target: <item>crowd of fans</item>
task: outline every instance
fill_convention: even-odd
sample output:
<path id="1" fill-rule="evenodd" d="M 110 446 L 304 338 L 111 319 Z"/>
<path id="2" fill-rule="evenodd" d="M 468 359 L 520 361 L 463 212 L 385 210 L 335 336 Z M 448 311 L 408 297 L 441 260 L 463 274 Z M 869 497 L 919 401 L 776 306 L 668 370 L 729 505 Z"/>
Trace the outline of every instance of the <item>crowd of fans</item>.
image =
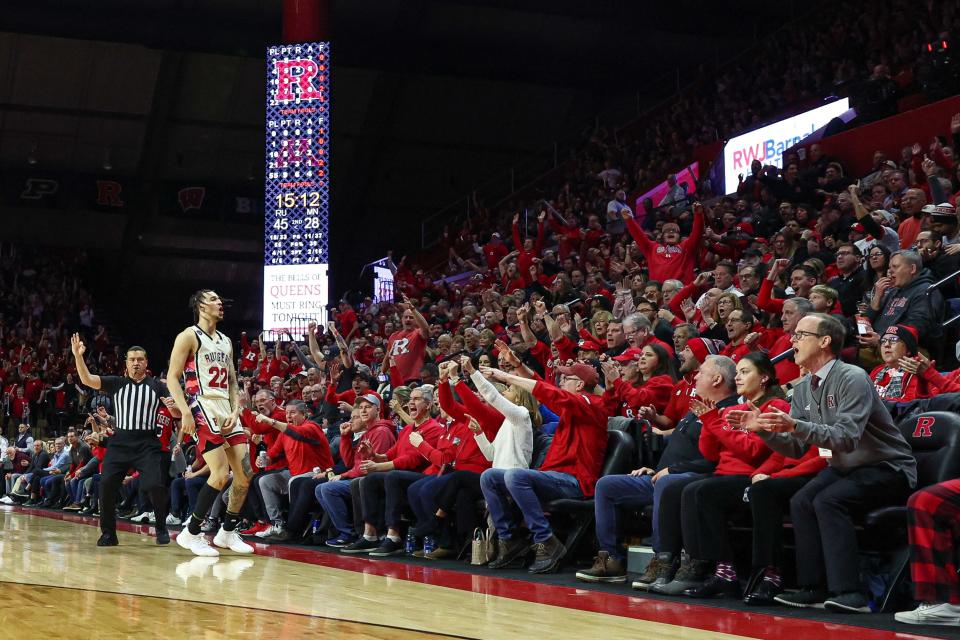
<path id="1" fill-rule="evenodd" d="M 0 386 L 2 393 L 0 412 L 3 433 L 11 437 L 19 423 L 24 423 L 36 428 L 43 423 L 53 435 L 65 435 L 66 426 L 81 423 L 88 412 L 95 411 L 106 399 L 79 386 L 69 347 L 69 335 L 79 330 L 93 347 L 91 364 L 96 370 L 111 374 L 123 372 L 123 358 L 119 346 L 112 344 L 105 327 L 97 322 L 93 309 L 93 297 L 82 284 L 86 278 L 88 257 L 85 251 L 62 250 L 53 252 L 4 243 L 0 247 Z"/>
<path id="2" fill-rule="evenodd" d="M 459 556 L 488 516 L 496 543 L 489 568 L 527 567 L 534 573 L 556 571 L 568 553 L 543 505 L 552 500 L 594 498 L 598 552 L 593 567 L 576 575 L 587 582 L 625 582 L 624 515 L 651 506 L 653 560 L 633 587 L 669 595 L 700 597 L 741 595 L 735 556 L 723 524 L 728 513 L 745 510 L 752 516 L 754 535 L 746 603 L 806 606 L 825 600 L 837 611 L 865 611 L 866 599 L 838 568 L 790 570 L 780 542 L 782 516 L 821 508 L 815 501 L 793 500 L 829 467 L 857 472 L 860 435 L 836 445 L 832 455 L 759 432 L 788 426 L 794 386 L 809 395 L 823 354 L 835 355 L 846 377 L 859 370 L 879 408 L 869 417 L 900 485 L 880 496 L 880 503 L 904 503 L 917 480 L 908 446 L 894 437 L 888 408 L 960 389 L 954 330 L 943 325 L 960 305 L 960 221 L 955 206 L 960 184 L 960 114 L 943 124 L 942 135 L 902 150 L 876 150 L 867 175 L 850 176 L 842 159 L 824 156 L 818 145 L 784 158 L 782 170 L 756 162 L 732 195 L 695 201 L 692 194 L 673 190 L 664 205 L 637 216 L 624 194 L 686 158 L 711 121 L 725 133 L 745 127 L 767 112 L 856 77 L 863 68 L 901 69 L 915 61 L 918 35 L 953 29 L 955 2 L 914 6 L 891 1 L 889 10 L 866 13 L 841 3 L 832 24 L 792 33 L 776 56 L 759 55 L 757 65 L 717 76 L 715 98 L 685 101 L 641 140 L 613 141 L 599 134 L 554 196 L 503 221 L 479 208 L 469 227 L 444 235 L 445 267 L 438 273 L 392 257 L 397 300 L 339 302 L 328 325 L 269 344 L 259 336 L 241 334 L 236 362 L 254 477 L 244 512 L 245 534 L 269 542 L 310 542 L 374 557 L 406 553 L 433 560 Z M 7 484 L 4 500 L 96 514 L 100 439 L 110 429 L 110 407 L 74 381 L 66 336 L 77 325 L 93 345 L 90 369 L 120 373 L 123 357 L 93 320 L 90 297 L 73 276 L 84 255 L 60 262 L 10 250 L 3 253 L 3 311 L 0 328 L 5 423 L 14 445 L 3 444 Z M 175 440 L 176 420 L 158 420 L 168 451 L 188 453 L 188 469 L 173 479 L 169 525 L 188 517 L 210 470 L 188 440 Z M 611 419 L 640 425 L 645 466 L 601 477 Z M 130 473 L 120 512 L 149 523 L 153 509 Z M 49 445 L 30 436 L 40 417 L 76 426 Z M 955 572 L 952 586 L 926 590 L 932 603 L 960 604 Z M 225 511 L 226 489 L 203 528 L 215 532 Z M 801 526 L 831 557 L 836 539 Z M 783 598 L 785 575 L 801 579 L 799 595 Z M 848 33 L 851 14 L 863 28 Z"/>

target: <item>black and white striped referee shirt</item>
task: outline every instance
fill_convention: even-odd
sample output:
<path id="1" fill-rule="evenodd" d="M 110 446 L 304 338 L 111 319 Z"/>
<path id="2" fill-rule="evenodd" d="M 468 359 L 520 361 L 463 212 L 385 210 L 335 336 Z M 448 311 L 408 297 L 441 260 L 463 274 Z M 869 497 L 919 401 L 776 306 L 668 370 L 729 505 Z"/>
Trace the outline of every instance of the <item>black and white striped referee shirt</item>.
<path id="1" fill-rule="evenodd" d="M 118 431 L 152 433 L 157 433 L 157 415 L 161 403 L 160 398 L 169 396 L 168 386 L 151 376 L 147 376 L 138 383 L 128 377 L 110 376 L 100 376 L 101 391 L 111 397 L 115 414 L 116 424 L 114 428 Z"/>

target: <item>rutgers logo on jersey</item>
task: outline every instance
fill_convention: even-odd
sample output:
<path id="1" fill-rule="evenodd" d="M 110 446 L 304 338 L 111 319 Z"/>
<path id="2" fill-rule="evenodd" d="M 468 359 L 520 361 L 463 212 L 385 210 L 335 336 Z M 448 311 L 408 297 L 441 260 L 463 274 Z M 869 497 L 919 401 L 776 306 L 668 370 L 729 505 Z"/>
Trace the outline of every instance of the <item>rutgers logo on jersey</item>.
<path id="1" fill-rule="evenodd" d="M 407 338 L 399 338 L 392 343 L 390 355 L 395 357 L 409 353 L 409 346 L 410 340 Z"/>
<path id="2" fill-rule="evenodd" d="M 197 349 L 195 355 L 188 360 L 184 373 L 186 382 L 187 394 L 211 398 L 229 399 L 229 366 L 232 361 L 232 345 L 228 338 L 218 331 L 212 336 L 207 334 L 196 325 L 193 329 L 197 340 Z"/>
<path id="3" fill-rule="evenodd" d="M 922 416 L 918 418 L 912 438 L 932 437 L 932 427 L 935 423 L 936 419 L 934 417 L 926 416 Z"/>
<path id="4" fill-rule="evenodd" d="M 662 255 L 666 257 L 672 257 L 680 254 L 684 251 L 680 246 L 674 245 L 669 246 L 663 245 L 658 245 L 656 251 L 657 254 Z"/>

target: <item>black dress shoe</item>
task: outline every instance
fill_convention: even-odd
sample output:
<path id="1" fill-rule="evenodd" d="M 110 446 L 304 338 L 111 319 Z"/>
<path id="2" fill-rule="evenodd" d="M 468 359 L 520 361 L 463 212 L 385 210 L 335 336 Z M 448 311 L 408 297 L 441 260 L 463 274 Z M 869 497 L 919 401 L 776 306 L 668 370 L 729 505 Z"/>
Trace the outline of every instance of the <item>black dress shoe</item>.
<path id="1" fill-rule="evenodd" d="M 118 539 L 115 533 L 103 533 L 100 537 L 97 542 L 97 546 L 101 547 L 116 546 L 119 544 Z"/>
<path id="2" fill-rule="evenodd" d="M 168 545 L 170 542 L 170 537 L 168 532 L 166 528 L 156 528 L 156 545 Z"/>
<path id="3" fill-rule="evenodd" d="M 684 591 L 684 595 L 696 598 L 704 598 L 727 597 L 735 598 L 740 597 L 740 590 L 739 583 L 735 580 L 725 580 L 715 575 L 711 576 L 702 584 Z"/>
<path id="4" fill-rule="evenodd" d="M 753 590 L 744 597 L 743 602 L 748 605 L 759 606 L 771 606 L 778 603 L 773 599 L 782 592 L 782 588 L 776 585 L 770 580 L 761 579 Z"/>

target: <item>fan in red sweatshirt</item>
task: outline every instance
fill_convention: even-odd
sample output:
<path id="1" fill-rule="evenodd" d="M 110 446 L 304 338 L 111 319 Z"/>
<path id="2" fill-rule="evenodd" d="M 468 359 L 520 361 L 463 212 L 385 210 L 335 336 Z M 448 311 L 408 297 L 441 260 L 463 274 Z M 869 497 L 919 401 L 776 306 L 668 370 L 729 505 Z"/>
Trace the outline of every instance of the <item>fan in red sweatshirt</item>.
<path id="1" fill-rule="evenodd" d="M 273 422 L 273 427 L 281 435 L 268 450 L 267 455 L 272 461 L 275 456 L 282 455 L 286 460 L 290 475 L 294 477 L 311 472 L 315 467 L 324 470 L 333 468 L 333 459 L 327 438 L 321 427 L 306 419 L 305 412 L 295 410 L 303 403 L 292 403 L 287 409 L 285 420 Z M 257 417 L 258 422 L 271 421 L 268 417 L 261 414 Z"/>
<path id="2" fill-rule="evenodd" d="M 585 498 L 593 496 L 606 451 L 607 439 L 607 409 L 601 397 L 589 392 L 575 392 L 559 388 L 543 381 L 537 381 L 531 392 L 536 399 L 560 417 L 550 448 L 539 471 L 555 471 L 575 476 Z M 598 381 L 596 371 L 587 364 L 575 364 L 570 367 L 557 367 L 558 372 L 566 376 L 575 376 L 585 383 L 583 389 L 593 389 Z"/>
<path id="3" fill-rule="evenodd" d="M 524 282 L 524 286 L 531 283 L 530 267 L 534 264 L 533 260 L 541 257 L 544 232 L 545 228 L 544 221 L 546 214 L 540 213 L 538 220 L 536 241 L 528 237 L 526 241 L 521 239 L 519 227 L 519 214 L 515 214 L 512 225 L 512 235 L 515 249 L 518 253 L 518 266 L 519 276 Z"/>
<path id="4" fill-rule="evenodd" d="M 417 447 L 410 442 L 410 434 L 417 431 L 426 443 L 435 446 L 438 440 L 445 430 L 435 419 L 429 417 L 419 424 L 408 424 L 400 432 L 394 445 L 382 455 L 377 455 L 372 458 L 376 463 L 389 461 L 393 463 L 393 469 L 424 472 L 429 465 L 429 461 L 422 456 Z"/>
<path id="5" fill-rule="evenodd" d="M 365 429 L 358 440 L 352 439 L 356 429 L 362 428 L 364 423 L 360 422 L 348 422 L 341 426 L 340 455 L 348 470 L 340 475 L 340 479 L 351 479 L 360 477 L 364 475 L 360 470 L 360 464 L 378 454 L 386 454 L 396 443 L 396 434 L 393 422 L 388 420 L 376 420 Z"/>
<path id="6" fill-rule="evenodd" d="M 718 476 L 731 475 L 752 475 L 757 467 L 773 453 L 760 437 L 750 432 L 731 429 L 724 416 L 732 410 L 746 410 L 750 408 L 749 402 L 718 411 L 714 408 L 701 415 L 702 428 L 699 443 L 700 450 L 706 459 L 717 463 L 714 475 Z M 788 401 L 774 397 L 761 405 L 761 412 L 769 411 L 773 407 L 787 413 L 791 410 Z"/>
<path id="7" fill-rule="evenodd" d="M 670 279 L 677 279 L 683 282 L 691 282 L 694 278 L 694 269 L 700 250 L 700 244 L 703 234 L 705 222 L 704 208 L 698 202 L 693 206 L 694 213 L 693 226 L 690 236 L 681 242 L 679 228 L 675 222 L 664 223 L 662 230 L 663 244 L 657 243 L 650 239 L 634 218 L 629 210 L 623 208 L 622 213 L 626 221 L 627 228 L 648 264 L 649 279 L 661 282 Z"/>
<path id="8" fill-rule="evenodd" d="M 609 371 L 606 381 L 606 387 L 602 397 L 609 415 L 619 415 L 633 418 L 637 417 L 639 408 L 652 405 L 658 413 L 663 413 L 666 409 L 674 389 L 674 380 L 668 375 L 654 375 L 643 381 L 635 360 L 631 358 L 624 362 L 623 378 L 612 365 L 603 365 L 605 374 Z M 621 361 L 621 355 L 612 359 Z"/>
<path id="9" fill-rule="evenodd" d="M 255 419 L 258 414 L 248 409 L 244 409 L 240 415 L 241 425 L 250 432 L 262 435 L 268 450 L 273 450 L 280 453 L 279 457 L 271 457 L 271 461 L 264 471 L 270 471 L 284 469 L 287 465 L 282 453 L 282 447 L 277 450 L 274 446 L 279 439 L 279 432 L 267 425 Z M 280 422 L 286 422 L 286 413 L 284 409 L 278 406 L 272 397 L 263 397 L 257 396 L 258 411 Z M 256 456 L 254 447 L 250 447 L 250 453 L 252 460 Z"/>
<path id="10" fill-rule="evenodd" d="M 914 327 L 900 324 L 890 326 L 880 339 L 880 353 L 883 364 L 877 366 L 870 375 L 881 398 L 893 402 L 905 402 L 920 398 L 927 398 L 940 393 L 948 393 L 960 391 L 960 385 L 953 376 L 945 377 L 936 370 L 931 361 L 918 353 L 918 333 Z"/>
<path id="11" fill-rule="evenodd" d="M 259 340 L 256 338 L 252 344 L 248 341 L 246 332 L 242 332 L 240 341 L 241 345 L 241 356 L 239 369 L 239 373 L 251 376 L 255 374 L 260 353 L 259 346 Z"/>

